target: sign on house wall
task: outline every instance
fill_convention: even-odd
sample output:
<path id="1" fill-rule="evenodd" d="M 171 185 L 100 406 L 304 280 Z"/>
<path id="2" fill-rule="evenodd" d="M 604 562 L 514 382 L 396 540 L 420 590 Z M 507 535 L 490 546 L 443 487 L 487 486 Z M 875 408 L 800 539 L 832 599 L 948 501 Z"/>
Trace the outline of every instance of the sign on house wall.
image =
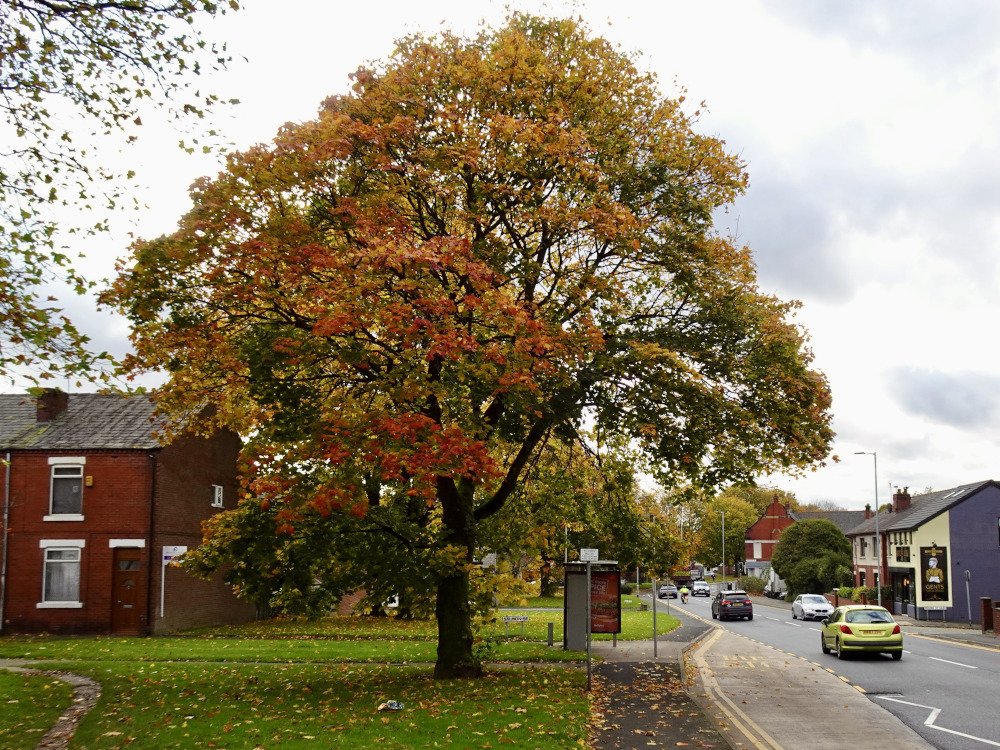
<path id="1" fill-rule="evenodd" d="M 949 600 L 949 589 L 948 572 L 947 549 L 935 546 L 920 548 L 920 575 L 921 597 L 924 602 L 945 602 Z"/>

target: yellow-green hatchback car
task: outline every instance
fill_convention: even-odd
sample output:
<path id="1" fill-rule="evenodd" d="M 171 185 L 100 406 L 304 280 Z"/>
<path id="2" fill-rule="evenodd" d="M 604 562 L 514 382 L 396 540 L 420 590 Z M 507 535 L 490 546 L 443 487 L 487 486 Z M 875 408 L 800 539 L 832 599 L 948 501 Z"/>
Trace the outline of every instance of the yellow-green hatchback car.
<path id="1" fill-rule="evenodd" d="M 894 660 L 901 660 L 903 652 L 903 638 L 900 626 L 894 620 L 889 612 L 883 607 L 867 605 L 849 605 L 836 608 L 830 616 L 822 620 L 821 639 L 821 646 L 823 653 L 828 654 L 834 650 L 839 658 L 844 659 L 850 653 L 870 652 L 875 653 L 889 653 Z"/>

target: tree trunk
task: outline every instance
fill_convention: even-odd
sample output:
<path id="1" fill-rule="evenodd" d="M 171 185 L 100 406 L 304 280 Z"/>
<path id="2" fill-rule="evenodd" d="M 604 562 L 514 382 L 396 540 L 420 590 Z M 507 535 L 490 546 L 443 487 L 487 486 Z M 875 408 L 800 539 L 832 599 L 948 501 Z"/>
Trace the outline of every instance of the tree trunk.
<path id="1" fill-rule="evenodd" d="M 469 482 L 459 481 L 458 485 L 450 478 L 438 478 L 438 494 L 442 508 L 442 519 L 448 543 L 465 551 L 464 565 L 458 566 L 438 583 L 435 612 L 438 626 L 438 639 L 437 660 L 434 672 L 435 678 L 473 678 L 482 676 L 482 666 L 473 654 L 473 641 L 470 578 L 467 565 L 472 564 L 474 548 L 473 486 Z"/>
<path id="2" fill-rule="evenodd" d="M 555 596 L 558 590 L 558 583 L 552 576 L 553 564 L 551 559 L 543 555 L 542 558 L 543 563 L 540 570 L 540 595 L 547 597 Z"/>
<path id="3" fill-rule="evenodd" d="M 482 676 L 482 666 L 472 653 L 473 635 L 471 623 L 471 610 L 469 602 L 469 575 L 464 569 L 460 574 L 450 576 L 439 582 L 436 606 L 436 612 L 438 627 L 438 639 L 437 660 L 434 672 L 435 678 L 472 678 Z"/>

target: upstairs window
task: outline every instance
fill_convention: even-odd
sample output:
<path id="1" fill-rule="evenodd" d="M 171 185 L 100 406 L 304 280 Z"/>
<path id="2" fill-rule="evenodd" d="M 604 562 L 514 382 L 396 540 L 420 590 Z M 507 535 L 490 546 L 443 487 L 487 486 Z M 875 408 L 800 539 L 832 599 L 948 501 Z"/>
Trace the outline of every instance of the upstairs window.
<path id="1" fill-rule="evenodd" d="M 84 458 L 49 458 L 51 471 L 50 480 L 50 518 L 55 516 L 66 517 L 82 517 L 83 512 L 82 499 L 84 483 Z"/>
<path id="2" fill-rule="evenodd" d="M 212 499 L 211 506 L 217 508 L 224 508 L 223 495 L 223 487 L 219 485 L 212 485 Z"/>

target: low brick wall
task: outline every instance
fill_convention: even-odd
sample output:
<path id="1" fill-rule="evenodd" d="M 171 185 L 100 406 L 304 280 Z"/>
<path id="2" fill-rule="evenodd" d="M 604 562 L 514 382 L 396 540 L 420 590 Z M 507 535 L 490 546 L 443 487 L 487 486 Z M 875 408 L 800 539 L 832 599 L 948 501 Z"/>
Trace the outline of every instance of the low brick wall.
<path id="1" fill-rule="evenodd" d="M 852 599 L 841 597 L 836 592 L 831 594 L 824 594 L 824 596 L 830 603 L 834 607 L 852 605 L 868 605 L 867 597 L 863 596 L 861 601 L 856 601 Z"/>
<path id="2" fill-rule="evenodd" d="M 344 596 L 339 602 L 337 610 L 337 615 L 342 616 L 348 616 L 354 614 L 354 608 L 366 593 L 362 590 Z"/>

